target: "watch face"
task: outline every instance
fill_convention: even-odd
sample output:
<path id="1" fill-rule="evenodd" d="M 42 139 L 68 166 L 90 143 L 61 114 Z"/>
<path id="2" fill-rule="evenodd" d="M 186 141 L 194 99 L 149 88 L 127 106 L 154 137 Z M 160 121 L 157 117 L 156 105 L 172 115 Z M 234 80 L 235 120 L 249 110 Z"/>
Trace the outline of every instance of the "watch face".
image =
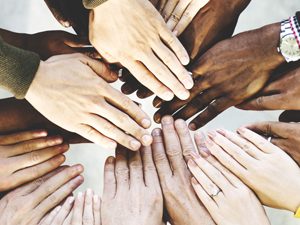
<path id="1" fill-rule="evenodd" d="M 297 41 L 294 36 L 290 35 L 288 36 L 287 36 L 282 39 L 281 47 L 281 52 L 285 55 L 290 58 L 300 58 L 300 51 L 299 46 L 297 42 Z"/>

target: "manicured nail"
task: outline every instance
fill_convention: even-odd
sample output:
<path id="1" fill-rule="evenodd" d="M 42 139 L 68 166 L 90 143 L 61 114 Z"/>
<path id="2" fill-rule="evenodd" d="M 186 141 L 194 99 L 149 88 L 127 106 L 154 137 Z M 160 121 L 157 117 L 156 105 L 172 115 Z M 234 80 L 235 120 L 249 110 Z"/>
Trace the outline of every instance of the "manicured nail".
<path id="1" fill-rule="evenodd" d="M 188 164 L 189 166 L 194 168 L 197 167 L 196 162 L 195 164 L 194 160 L 190 159 L 188 162 Z"/>
<path id="2" fill-rule="evenodd" d="M 115 161 L 114 157 L 110 156 L 109 158 L 108 156 L 107 162 L 110 163 L 114 163 L 114 159 Z"/>
<path id="3" fill-rule="evenodd" d="M 173 124 L 174 120 L 173 117 L 169 116 L 164 116 L 161 121 L 162 124 L 166 125 Z"/>
<path id="4" fill-rule="evenodd" d="M 174 98 L 174 94 L 172 92 L 168 91 L 166 92 L 164 92 L 161 97 L 165 100 L 168 101 L 172 100 Z"/>
<path id="5" fill-rule="evenodd" d="M 199 159 L 200 157 L 201 156 L 197 153 L 192 151 L 191 154 L 192 157 L 196 159 Z"/>
<path id="6" fill-rule="evenodd" d="M 145 128 L 149 128 L 151 125 L 151 121 L 148 119 L 143 119 L 141 122 L 142 126 Z"/>
<path id="7" fill-rule="evenodd" d="M 152 135 L 155 137 L 163 135 L 162 134 L 162 133 L 161 129 L 154 129 L 152 132 Z"/>
<path id="8" fill-rule="evenodd" d="M 182 100 L 187 100 L 190 96 L 190 92 L 186 90 L 184 91 L 180 91 L 178 94 L 178 98 L 180 98 Z"/>
<path id="9" fill-rule="evenodd" d="M 195 131 L 197 128 L 195 123 L 190 123 L 188 126 L 191 131 Z"/>
<path id="10" fill-rule="evenodd" d="M 69 197 L 67 201 L 69 205 L 70 204 L 71 206 L 71 203 L 72 205 L 75 199 L 73 196 L 71 197 Z"/>
<path id="11" fill-rule="evenodd" d="M 226 131 L 223 129 L 217 129 L 217 132 L 224 136 L 226 136 Z"/>
<path id="12" fill-rule="evenodd" d="M 214 131 L 209 131 L 208 134 L 209 137 L 213 139 L 217 136 L 217 133 Z"/>
<path id="13" fill-rule="evenodd" d="M 133 150 L 137 150 L 141 147 L 141 143 L 139 141 L 135 140 L 131 140 L 130 143 L 130 145 Z"/>
<path id="14" fill-rule="evenodd" d="M 83 166 L 81 165 L 76 165 L 72 167 L 74 168 L 76 172 L 82 172 L 83 170 Z"/>
<path id="15" fill-rule="evenodd" d="M 246 132 L 246 128 L 240 127 L 242 128 L 238 128 L 237 132 L 238 130 L 238 133 L 243 134 Z"/>
<path id="16" fill-rule="evenodd" d="M 193 176 L 191 180 L 192 184 L 197 185 L 198 185 L 198 182 Z"/>
<path id="17" fill-rule="evenodd" d="M 194 85 L 194 81 L 193 81 L 192 77 L 190 77 L 186 79 L 183 81 L 183 83 L 185 87 L 185 88 L 190 89 L 192 89 Z"/>
<path id="18" fill-rule="evenodd" d="M 94 203 L 98 203 L 99 200 L 99 196 L 98 195 L 94 195 L 93 197 L 93 201 Z"/>
<path id="19" fill-rule="evenodd" d="M 149 146 L 152 142 L 153 140 L 151 135 L 146 135 L 142 136 L 142 141 L 145 146 Z"/>

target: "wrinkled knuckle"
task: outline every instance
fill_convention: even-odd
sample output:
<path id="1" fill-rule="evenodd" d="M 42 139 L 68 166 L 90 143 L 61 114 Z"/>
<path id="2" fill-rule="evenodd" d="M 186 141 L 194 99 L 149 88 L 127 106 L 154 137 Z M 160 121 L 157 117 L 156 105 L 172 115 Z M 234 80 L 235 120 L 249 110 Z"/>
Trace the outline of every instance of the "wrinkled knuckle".
<path id="1" fill-rule="evenodd" d="M 39 178 L 34 181 L 34 185 L 38 187 L 42 185 L 45 181 L 44 178 L 41 177 Z"/>
<path id="2" fill-rule="evenodd" d="M 115 171 L 117 176 L 127 176 L 129 173 L 129 169 L 125 168 L 117 168 L 119 169 L 115 169 L 117 170 Z"/>
<path id="3" fill-rule="evenodd" d="M 112 133 L 114 129 L 114 126 L 110 123 L 106 123 L 103 125 L 103 129 L 107 132 L 110 133 Z"/>
<path id="4" fill-rule="evenodd" d="M 170 157 L 175 157 L 182 156 L 182 152 L 181 149 L 177 148 L 179 147 L 175 145 L 175 146 L 170 145 L 168 150 L 167 151 L 167 155 Z"/>
<path id="5" fill-rule="evenodd" d="M 167 163 L 166 156 L 164 153 L 156 153 L 154 158 L 155 162 L 160 163 L 160 164 L 163 163 Z"/>
<path id="6" fill-rule="evenodd" d="M 146 173 L 148 171 L 149 172 L 156 171 L 156 168 L 154 164 L 152 164 L 148 163 L 144 165 L 144 169 Z"/>
<path id="7" fill-rule="evenodd" d="M 40 162 L 40 158 L 42 158 L 39 156 L 41 155 L 35 152 L 31 152 L 30 155 L 30 161 L 34 164 Z"/>
<path id="8" fill-rule="evenodd" d="M 131 99 L 130 99 L 126 97 L 122 100 L 122 104 L 124 108 L 128 109 L 132 106 L 132 102 Z"/>

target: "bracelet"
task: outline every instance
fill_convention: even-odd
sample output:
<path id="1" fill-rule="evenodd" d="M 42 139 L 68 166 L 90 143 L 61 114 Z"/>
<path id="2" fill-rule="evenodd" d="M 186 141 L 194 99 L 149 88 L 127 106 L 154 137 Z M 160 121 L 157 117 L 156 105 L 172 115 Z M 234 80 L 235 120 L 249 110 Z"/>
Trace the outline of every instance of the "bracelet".
<path id="1" fill-rule="evenodd" d="M 300 206 L 295 213 L 294 216 L 296 218 L 300 218 Z"/>
<path id="2" fill-rule="evenodd" d="M 300 26 L 296 17 L 295 15 L 294 17 L 290 17 L 289 22 L 292 29 L 294 35 L 297 41 L 299 48 L 300 50 Z"/>
<path id="3" fill-rule="evenodd" d="M 300 23 L 300 11 L 299 11 L 297 12 L 296 13 L 296 18 L 298 22 L 299 25 Z"/>

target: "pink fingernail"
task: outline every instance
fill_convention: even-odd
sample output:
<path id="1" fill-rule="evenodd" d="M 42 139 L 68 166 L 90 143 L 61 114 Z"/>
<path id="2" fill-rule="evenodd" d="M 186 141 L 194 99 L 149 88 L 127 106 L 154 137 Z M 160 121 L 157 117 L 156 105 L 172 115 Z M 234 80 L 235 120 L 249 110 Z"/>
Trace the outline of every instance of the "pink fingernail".
<path id="1" fill-rule="evenodd" d="M 194 160 L 190 159 L 188 162 L 188 164 L 189 166 L 194 168 L 197 167 L 196 162 L 195 164 Z"/>
<path id="2" fill-rule="evenodd" d="M 192 157 L 196 159 L 199 159 L 200 157 L 201 156 L 197 153 L 192 151 L 191 154 Z"/>
<path id="3" fill-rule="evenodd" d="M 224 129 L 217 129 L 217 132 L 224 136 L 226 136 L 227 133 L 226 132 Z"/>
<path id="4" fill-rule="evenodd" d="M 131 140 L 130 143 L 130 145 L 133 150 L 137 150 L 141 147 L 141 143 L 139 141 L 135 140 Z"/>
<path id="5" fill-rule="evenodd" d="M 68 200 L 68 204 L 71 204 L 69 205 L 73 204 L 73 203 L 75 199 L 73 196 L 71 197 L 69 197 Z"/>
<path id="6" fill-rule="evenodd" d="M 190 123 L 188 126 L 191 131 L 195 131 L 197 128 L 195 123 Z"/>
<path id="7" fill-rule="evenodd" d="M 151 121 L 148 119 L 143 119 L 141 123 L 144 128 L 149 128 L 151 125 Z"/>

